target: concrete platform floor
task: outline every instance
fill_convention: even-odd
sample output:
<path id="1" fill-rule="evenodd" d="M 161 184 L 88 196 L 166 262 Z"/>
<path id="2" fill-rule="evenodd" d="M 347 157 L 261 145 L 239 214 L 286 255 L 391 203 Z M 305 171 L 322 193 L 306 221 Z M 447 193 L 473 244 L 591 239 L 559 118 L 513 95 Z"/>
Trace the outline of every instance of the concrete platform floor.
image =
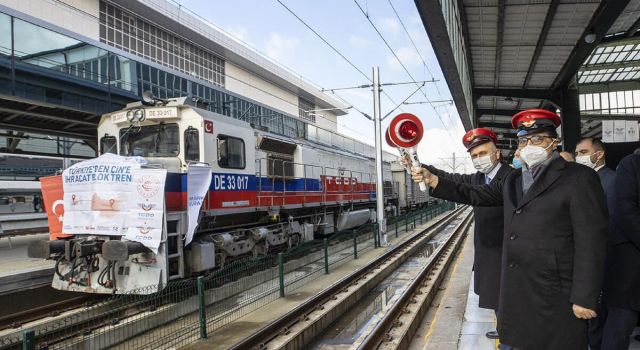
<path id="1" fill-rule="evenodd" d="M 478 297 L 473 291 L 473 237 L 471 233 L 467 238 L 462 251 L 458 256 L 455 263 L 446 276 L 440 291 L 436 296 L 432 305 L 419 328 L 410 347 L 413 350 L 487 350 L 498 349 L 499 341 L 486 338 L 485 333 L 496 328 L 496 319 L 492 310 L 478 308 Z M 629 350 L 640 350 L 640 342 L 632 337 Z M 636 328 L 634 334 L 640 334 L 640 328 Z"/>
<path id="2" fill-rule="evenodd" d="M 27 258 L 27 247 L 30 242 L 38 240 L 47 240 L 49 236 L 48 232 L 43 234 L 37 234 L 11 237 L 11 248 L 9 243 L 9 239 L 5 237 L 0 238 L 0 278 L 11 275 L 37 270 L 48 269 L 54 267 L 54 262 L 50 260 Z"/>

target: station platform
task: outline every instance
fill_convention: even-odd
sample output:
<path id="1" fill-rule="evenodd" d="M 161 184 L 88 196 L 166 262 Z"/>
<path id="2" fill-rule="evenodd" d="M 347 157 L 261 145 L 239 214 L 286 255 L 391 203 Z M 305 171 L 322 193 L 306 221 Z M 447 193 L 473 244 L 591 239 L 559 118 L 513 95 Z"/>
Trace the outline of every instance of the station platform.
<path id="1" fill-rule="evenodd" d="M 0 238 L 0 294 L 8 293 L 12 291 L 39 286 L 50 281 L 53 275 L 54 261 L 27 257 L 27 248 L 30 242 L 40 240 L 44 240 L 48 239 L 49 234 L 45 233 L 11 237 L 11 243 L 6 237 Z"/>
<path id="2" fill-rule="evenodd" d="M 499 341 L 486 338 L 485 333 L 496 329 L 496 318 L 492 310 L 483 309 L 478 307 L 478 297 L 473 291 L 473 233 L 469 234 L 462 250 L 443 282 L 441 290 L 435 298 L 430 309 L 418 329 L 409 349 L 416 350 L 490 350 L 499 348 Z M 629 349 L 640 350 L 640 341 L 635 340 L 634 336 L 640 333 L 640 328 L 637 328 L 632 337 Z"/>

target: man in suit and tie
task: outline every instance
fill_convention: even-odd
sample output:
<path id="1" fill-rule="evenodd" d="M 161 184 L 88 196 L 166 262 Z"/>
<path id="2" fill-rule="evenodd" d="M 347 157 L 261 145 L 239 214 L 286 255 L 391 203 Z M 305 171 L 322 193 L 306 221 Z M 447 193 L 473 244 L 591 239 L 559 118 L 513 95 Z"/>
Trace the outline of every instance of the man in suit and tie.
<path id="1" fill-rule="evenodd" d="M 605 162 L 606 156 L 606 148 L 602 141 L 598 139 L 588 137 L 580 140 L 576 146 L 575 155 L 575 161 L 580 164 L 584 165 L 595 170 L 599 178 L 607 199 L 607 206 L 610 214 L 613 212 L 614 200 L 614 191 L 615 171 L 607 167 Z M 591 350 L 596 350 L 600 349 L 602 341 L 602 335 L 607 315 L 606 305 L 600 299 L 597 311 L 598 316 L 596 318 L 589 320 L 589 345 Z M 611 215 L 610 215 L 609 224 L 609 232 L 613 231 L 613 223 Z"/>
<path id="2" fill-rule="evenodd" d="M 614 227 L 608 240 L 608 247 L 605 280 L 603 295 L 608 312 L 604 327 L 602 345 L 601 349 L 606 350 L 627 349 L 629 345 L 629 338 L 640 317 L 640 153 L 624 157 L 617 167 L 614 188 L 615 203 L 611 215 Z"/>
<path id="3" fill-rule="evenodd" d="M 499 299 L 503 231 L 503 207 L 474 207 L 474 214 L 474 291 L 479 297 L 479 307 L 493 310 L 497 314 Z M 492 130 L 484 128 L 478 128 L 469 131 L 464 135 L 462 141 L 470 156 L 477 172 L 473 174 L 463 174 L 449 173 L 428 165 L 422 165 L 434 174 L 458 182 L 474 185 L 490 184 L 492 182 L 501 182 L 513 170 L 510 166 L 502 161 L 501 152 L 496 148 L 497 136 Z M 491 339 L 499 339 L 498 331 L 489 331 L 485 335 Z M 405 159 L 402 164 L 409 164 Z"/>
<path id="4" fill-rule="evenodd" d="M 559 141 L 556 129 L 561 123 L 560 116 L 548 110 L 535 109 L 520 112 L 512 118 L 512 125 L 516 129 L 521 157 L 525 164 L 523 168 L 512 171 L 503 182 L 493 182 L 489 185 L 469 185 L 438 177 L 425 168 L 413 168 L 413 179 L 418 182 L 422 181 L 432 188 L 433 197 L 479 206 L 504 206 L 504 231 L 501 285 L 498 318 L 498 329 L 501 343 L 522 350 L 583 350 L 588 348 L 587 320 L 596 317 L 595 311 L 602 286 L 608 222 L 606 199 L 596 172 L 581 165 L 563 160 L 556 150 Z"/>

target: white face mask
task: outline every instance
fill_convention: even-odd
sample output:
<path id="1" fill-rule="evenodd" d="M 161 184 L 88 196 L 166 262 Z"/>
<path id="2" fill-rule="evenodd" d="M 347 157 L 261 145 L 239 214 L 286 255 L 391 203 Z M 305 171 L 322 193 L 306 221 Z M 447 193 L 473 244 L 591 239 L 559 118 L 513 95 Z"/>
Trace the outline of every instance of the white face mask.
<path id="1" fill-rule="evenodd" d="M 487 174 L 491 172 L 495 166 L 491 160 L 491 156 L 490 155 L 486 155 L 486 156 L 479 157 L 472 160 L 475 169 L 480 172 L 484 174 Z"/>
<path id="2" fill-rule="evenodd" d="M 576 163 L 578 163 L 589 167 L 593 169 L 595 169 L 595 168 L 597 164 L 597 159 L 595 163 L 591 161 L 591 155 L 583 155 L 581 156 L 577 156 L 576 159 Z"/>
<path id="3" fill-rule="evenodd" d="M 549 156 L 546 151 L 554 144 L 552 143 L 545 148 L 538 146 L 532 145 L 528 145 L 524 147 L 520 150 L 520 157 L 526 164 L 530 168 L 535 166 L 545 161 Z"/>

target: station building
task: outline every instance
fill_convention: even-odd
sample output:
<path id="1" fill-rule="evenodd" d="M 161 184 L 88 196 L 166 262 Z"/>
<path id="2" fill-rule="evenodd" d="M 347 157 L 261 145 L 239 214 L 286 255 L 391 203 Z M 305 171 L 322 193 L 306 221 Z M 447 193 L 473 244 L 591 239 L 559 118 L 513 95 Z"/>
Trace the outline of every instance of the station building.
<path id="1" fill-rule="evenodd" d="M 313 139 L 372 157 L 374 148 L 358 141 L 337 135 L 337 117 L 346 114 L 347 105 L 333 97 L 325 94 L 317 87 L 196 15 L 165 0 L 34 0 L 30 1 L 0 0 L 0 151 L 13 159 L 15 154 L 58 156 L 70 159 L 91 157 L 95 155 L 98 138 L 96 128 L 100 115 L 123 108 L 129 102 L 140 100 L 144 91 L 150 91 L 158 98 L 189 96 L 202 108 L 250 123 L 288 137 Z M 0 170 L 0 175 L 10 178 L 12 171 L 24 173 L 24 169 L 6 169 Z"/>

